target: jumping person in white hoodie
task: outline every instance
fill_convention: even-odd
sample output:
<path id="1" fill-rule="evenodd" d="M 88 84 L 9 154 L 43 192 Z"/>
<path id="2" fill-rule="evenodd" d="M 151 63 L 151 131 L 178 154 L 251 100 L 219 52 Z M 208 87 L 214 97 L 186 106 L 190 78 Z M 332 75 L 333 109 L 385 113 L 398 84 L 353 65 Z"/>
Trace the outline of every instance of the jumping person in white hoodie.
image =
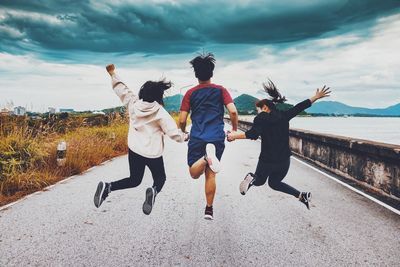
<path id="1" fill-rule="evenodd" d="M 144 83 L 139 92 L 138 96 L 125 85 L 115 73 L 115 66 L 112 64 L 105 67 L 112 78 L 112 86 L 114 90 L 128 110 L 130 118 L 128 138 L 130 177 L 109 183 L 99 182 L 94 198 L 95 207 L 99 207 L 112 191 L 136 187 L 141 184 L 146 166 L 150 169 L 153 177 L 153 186 L 146 189 L 145 200 L 143 206 L 143 211 L 147 216 L 151 213 L 154 203 L 156 195 L 160 192 L 166 180 L 166 177 L 162 155 L 164 147 L 164 135 L 166 134 L 172 139 L 178 142 L 188 141 L 188 135 L 177 128 L 175 121 L 163 107 L 163 99 L 164 91 L 171 87 L 171 83 L 163 80 L 157 82 L 151 81 Z"/>

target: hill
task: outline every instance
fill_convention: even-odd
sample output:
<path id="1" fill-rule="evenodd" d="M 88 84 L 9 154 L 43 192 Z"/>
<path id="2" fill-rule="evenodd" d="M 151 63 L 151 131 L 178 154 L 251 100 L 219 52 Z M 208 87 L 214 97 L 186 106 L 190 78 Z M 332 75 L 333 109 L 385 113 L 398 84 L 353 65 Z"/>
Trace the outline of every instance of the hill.
<path id="1" fill-rule="evenodd" d="M 242 94 L 234 99 L 234 102 L 239 114 L 244 115 L 253 114 L 257 114 L 255 104 L 259 99 L 247 94 Z"/>
<path id="2" fill-rule="evenodd" d="M 336 101 L 320 101 L 322 102 L 317 102 L 313 104 L 310 108 L 306 110 L 309 113 L 329 114 L 344 115 L 366 115 L 387 116 L 400 116 L 400 103 L 386 108 L 374 109 L 359 107 L 350 106 Z"/>
<path id="3" fill-rule="evenodd" d="M 257 112 L 255 104 L 259 99 L 247 94 L 242 94 L 234 99 L 234 102 L 237 108 L 240 115 L 257 114 Z M 281 103 L 283 104 L 277 104 L 277 109 L 280 110 L 286 110 L 292 107 L 293 107 L 293 105 L 285 103 Z M 308 113 L 304 112 L 301 112 L 300 115 L 305 115 Z"/>
<path id="4" fill-rule="evenodd" d="M 169 112 L 179 112 L 181 103 L 183 96 L 184 95 L 179 94 L 175 94 L 177 95 L 169 96 L 164 98 L 164 105 L 165 109 Z"/>
<path id="5" fill-rule="evenodd" d="M 255 104 L 259 99 L 247 94 L 243 94 L 233 99 L 240 115 L 258 114 L 256 109 Z M 169 112 L 179 112 L 182 99 L 184 95 L 176 94 L 177 95 L 169 96 L 164 98 L 164 105 L 165 109 Z M 103 110 L 106 114 L 117 111 L 118 112 L 124 111 L 123 107 L 118 107 L 114 108 L 106 109 Z M 286 110 L 294 105 L 284 103 L 282 104 L 278 104 L 277 107 L 280 110 Z M 301 115 L 305 115 L 306 113 L 302 111 Z"/>

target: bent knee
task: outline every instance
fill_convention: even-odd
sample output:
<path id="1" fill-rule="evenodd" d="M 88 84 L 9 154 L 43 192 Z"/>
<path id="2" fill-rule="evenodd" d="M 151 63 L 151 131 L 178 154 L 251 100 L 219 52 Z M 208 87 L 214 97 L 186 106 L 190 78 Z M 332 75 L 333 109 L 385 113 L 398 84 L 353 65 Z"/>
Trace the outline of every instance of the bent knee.
<path id="1" fill-rule="evenodd" d="M 275 190 L 279 188 L 279 183 L 269 181 L 268 183 L 269 187 Z"/>
<path id="2" fill-rule="evenodd" d="M 131 177 L 130 184 L 131 187 L 136 187 L 140 185 L 141 184 L 141 180 L 137 179 L 134 178 L 136 177 Z"/>
<path id="3" fill-rule="evenodd" d="M 202 175 L 197 175 L 191 174 L 191 178 L 193 179 L 197 179 Z"/>
<path id="4" fill-rule="evenodd" d="M 265 184 L 266 183 L 266 179 L 260 179 L 258 176 L 254 175 L 255 181 L 254 179 L 253 185 L 256 186 L 261 186 Z"/>

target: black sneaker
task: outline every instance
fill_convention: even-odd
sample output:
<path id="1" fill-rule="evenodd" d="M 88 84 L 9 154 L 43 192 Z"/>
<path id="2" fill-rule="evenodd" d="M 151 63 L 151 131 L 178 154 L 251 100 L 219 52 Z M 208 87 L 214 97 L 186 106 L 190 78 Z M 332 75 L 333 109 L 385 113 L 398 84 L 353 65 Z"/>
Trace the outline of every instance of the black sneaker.
<path id="1" fill-rule="evenodd" d="M 213 206 L 210 207 L 206 206 L 205 210 L 204 219 L 211 220 L 213 220 Z"/>
<path id="2" fill-rule="evenodd" d="M 240 188 L 240 193 L 243 195 L 245 195 L 250 187 L 251 187 L 254 180 L 255 180 L 254 175 L 253 173 L 248 173 L 244 179 L 240 184 L 239 190 Z"/>
<path id="3" fill-rule="evenodd" d="M 300 197 L 299 200 L 301 202 L 306 205 L 307 209 L 310 209 L 309 204 L 309 203 L 311 200 L 311 193 L 309 192 L 302 192 Z"/>
<path id="4" fill-rule="evenodd" d="M 99 182 L 97 189 L 94 196 L 94 204 L 98 209 L 103 202 L 108 196 L 110 192 L 111 187 L 109 183 Z"/>
<path id="5" fill-rule="evenodd" d="M 155 200 L 155 199 L 157 192 L 154 187 L 150 187 L 146 189 L 145 198 L 145 200 L 143 204 L 143 210 L 144 214 L 148 215 L 151 213 Z"/>

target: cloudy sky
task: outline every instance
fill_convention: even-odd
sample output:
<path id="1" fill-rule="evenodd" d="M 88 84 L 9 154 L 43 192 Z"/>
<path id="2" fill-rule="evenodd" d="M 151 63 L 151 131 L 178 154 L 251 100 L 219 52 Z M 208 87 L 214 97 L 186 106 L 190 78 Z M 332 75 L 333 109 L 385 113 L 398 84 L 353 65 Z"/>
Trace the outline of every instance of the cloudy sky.
<path id="1" fill-rule="evenodd" d="M 321 0 L 207 1 L 188 0 L 126 1 L 118 0 L 100 1 L 0 0 L 0 108 L 10 101 L 37 111 L 45 111 L 48 107 L 84 109 L 100 109 L 119 105 L 119 101 L 110 88 L 110 82 L 104 68 L 107 63 L 115 63 L 121 76 L 134 91 L 147 80 L 165 77 L 173 81 L 174 87 L 168 94 L 184 93 L 189 86 L 196 83 L 189 61 L 201 51 L 214 52 L 217 64 L 213 82 L 224 85 L 235 96 L 246 93 L 262 98 L 261 85 L 269 76 L 292 104 L 310 96 L 317 87 L 327 84 L 334 89 L 331 99 L 355 106 L 374 107 L 386 107 L 400 102 L 400 0 Z"/>

